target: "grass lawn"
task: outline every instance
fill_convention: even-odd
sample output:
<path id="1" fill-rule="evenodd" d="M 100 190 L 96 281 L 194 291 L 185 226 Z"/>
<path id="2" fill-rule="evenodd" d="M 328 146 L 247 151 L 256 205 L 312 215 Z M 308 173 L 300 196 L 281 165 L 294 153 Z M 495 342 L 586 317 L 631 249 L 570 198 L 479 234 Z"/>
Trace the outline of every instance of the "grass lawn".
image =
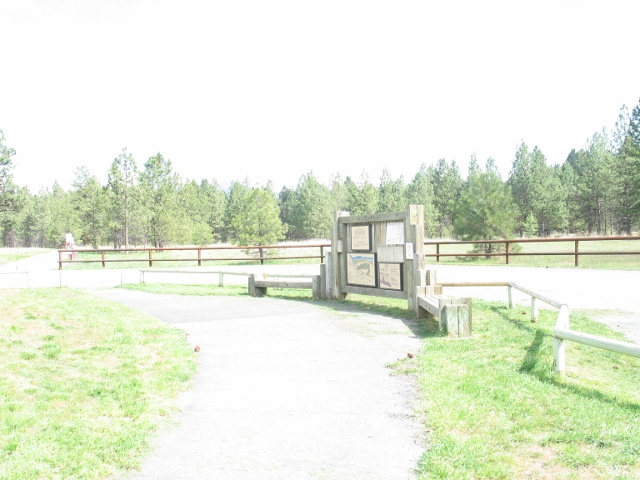
<path id="1" fill-rule="evenodd" d="M 561 377 L 553 371 L 553 329 L 557 313 L 541 309 L 539 322 L 530 323 L 528 308 L 507 309 L 503 304 L 474 301 L 473 339 L 457 340 L 436 336 L 425 339 L 423 349 L 416 359 L 397 362 L 396 370 L 416 375 L 422 395 L 421 410 L 430 433 L 430 445 L 421 462 L 419 479 L 539 478 L 560 479 L 640 479 L 640 359 L 567 342 L 567 373 Z M 622 338 L 607 327 L 579 315 L 571 315 L 572 329 L 613 338 Z"/>
<path id="2" fill-rule="evenodd" d="M 428 446 L 419 467 L 418 479 L 640 479 L 640 359 L 630 357 L 567 342 L 567 373 L 561 376 L 553 372 L 552 332 L 558 312 L 540 309 L 540 320 L 532 324 L 528 309 L 521 307 L 510 310 L 503 304 L 475 300 L 473 308 L 473 339 L 455 340 L 440 336 L 428 321 L 422 330 L 423 350 L 412 359 L 402 359 L 392 366 L 396 373 L 414 376 L 419 386 L 418 413 L 424 420 Z M 398 318 L 414 318 L 406 309 L 406 301 L 351 294 L 348 303 Z M 571 314 L 571 329 L 614 338 L 622 337 L 607 327 L 580 314 Z M 124 288 L 179 294 L 206 294 L 202 286 L 132 285 Z M 269 289 L 269 296 L 311 301 L 311 293 L 307 291 Z M 212 287 L 209 294 L 223 294 L 227 288 L 232 295 L 246 295 L 246 287 Z M 315 301 L 318 306 L 335 309 L 335 302 Z"/>
<path id="3" fill-rule="evenodd" d="M 0 479 L 105 479 L 137 467 L 148 448 L 151 435 L 176 411 L 175 396 L 187 387 L 195 371 L 195 353 L 188 345 L 184 332 L 137 311 L 87 295 L 75 290 L 57 289 L 4 290 L 0 295 Z"/>

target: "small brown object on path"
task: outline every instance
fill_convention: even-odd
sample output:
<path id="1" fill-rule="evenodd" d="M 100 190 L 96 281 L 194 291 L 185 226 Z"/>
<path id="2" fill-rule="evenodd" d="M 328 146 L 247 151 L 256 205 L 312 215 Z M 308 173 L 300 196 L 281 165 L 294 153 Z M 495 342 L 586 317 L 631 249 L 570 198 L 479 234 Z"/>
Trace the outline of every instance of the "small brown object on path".
<path id="1" fill-rule="evenodd" d="M 408 358 L 413 358 L 414 356 L 414 354 L 409 352 L 407 355 Z"/>
<path id="2" fill-rule="evenodd" d="M 195 352 L 199 352 L 200 350 L 200 346 L 196 346 L 194 349 Z"/>

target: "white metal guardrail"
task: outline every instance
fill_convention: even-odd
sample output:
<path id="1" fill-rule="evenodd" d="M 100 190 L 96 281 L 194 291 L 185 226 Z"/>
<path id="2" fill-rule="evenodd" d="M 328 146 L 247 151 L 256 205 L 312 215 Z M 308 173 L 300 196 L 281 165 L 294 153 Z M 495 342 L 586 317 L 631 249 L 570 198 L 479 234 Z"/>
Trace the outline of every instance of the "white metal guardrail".
<path id="1" fill-rule="evenodd" d="M 437 283 L 445 287 L 484 287 L 499 286 L 508 288 L 508 294 L 509 308 L 514 308 L 512 290 L 515 289 L 531 296 L 531 318 L 535 321 L 538 317 L 538 310 L 537 299 L 559 310 L 553 334 L 554 338 L 554 364 L 557 372 L 564 372 L 566 368 L 566 357 L 565 340 L 640 358 L 640 345 L 628 342 L 624 342 L 603 337 L 570 330 L 569 323 L 569 309 L 568 305 L 549 298 L 532 291 L 513 282 L 449 282 Z"/>

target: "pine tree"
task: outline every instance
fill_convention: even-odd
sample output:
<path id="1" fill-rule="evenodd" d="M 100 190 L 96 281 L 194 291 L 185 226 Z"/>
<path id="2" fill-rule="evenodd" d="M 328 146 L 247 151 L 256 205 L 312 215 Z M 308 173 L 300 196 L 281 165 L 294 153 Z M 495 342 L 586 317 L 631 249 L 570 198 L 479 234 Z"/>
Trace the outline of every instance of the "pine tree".
<path id="1" fill-rule="evenodd" d="M 4 212 L 10 211 L 13 208 L 15 208 L 15 197 L 16 189 L 13 184 L 11 172 L 12 168 L 12 161 L 11 157 L 15 155 L 15 149 L 5 146 L 5 137 L 3 131 L 0 129 L 0 215 Z"/>
<path id="2" fill-rule="evenodd" d="M 402 176 L 395 180 L 394 181 L 386 168 L 384 168 L 380 180 L 380 184 L 378 190 L 379 201 L 378 202 L 378 212 L 393 212 L 404 211 L 408 203 L 406 195 L 406 187 Z"/>
<path id="3" fill-rule="evenodd" d="M 629 123 L 628 132 L 622 153 L 630 164 L 630 183 L 632 191 L 630 202 L 631 206 L 630 211 L 632 218 L 629 223 L 637 222 L 640 217 L 640 102 L 633 108 Z"/>
<path id="4" fill-rule="evenodd" d="M 294 198 L 291 208 L 290 226 L 295 232 L 295 239 L 330 238 L 333 221 L 333 217 L 331 193 L 328 188 L 320 183 L 312 171 L 302 176 L 294 193 Z"/>
<path id="5" fill-rule="evenodd" d="M 284 238 L 285 228 L 280 219 L 277 201 L 274 194 L 267 188 L 254 188 L 250 192 L 245 201 L 240 207 L 237 214 L 233 220 L 233 225 L 234 231 L 238 233 L 235 239 L 235 243 L 247 246 L 252 245 L 259 246 L 275 244 Z"/>
<path id="6" fill-rule="evenodd" d="M 482 240 L 511 238 L 516 226 L 517 208 L 512 199 L 509 187 L 504 184 L 492 159 L 488 159 L 484 173 L 476 164 L 470 165 L 470 170 L 467 182 L 461 193 L 460 198 L 454 210 L 454 232 L 457 237 L 466 240 Z M 485 253 L 492 253 L 494 244 L 484 244 Z"/>
<path id="7" fill-rule="evenodd" d="M 217 242 L 221 240 L 224 234 L 224 219 L 227 202 L 226 194 L 214 178 L 212 181 L 202 180 L 200 186 L 204 194 L 207 210 L 207 221 L 213 240 Z"/>
<path id="8" fill-rule="evenodd" d="M 560 179 L 553 168 L 547 165 L 546 158 L 537 146 L 530 152 L 526 144 L 521 142 L 514 159 L 508 182 L 513 194 L 514 200 L 520 211 L 519 223 L 521 232 L 528 217 L 536 218 L 538 222 L 537 234 L 544 236 L 555 230 L 563 230 L 567 224 L 566 193 Z"/>
<path id="9" fill-rule="evenodd" d="M 437 213 L 434 206 L 435 201 L 434 194 L 434 189 L 429 172 L 425 164 L 423 164 L 419 172 L 414 177 L 407 187 L 406 192 L 407 200 L 408 204 L 419 205 L 424 205 L 424 232 L 427 237 L 441 234 L 441 229 L 438 229 L 437 222 Z"/>
<path id="10" fill-rule="evenodd" d="M 148 159 L 141 174 L 141 195 L 145 214 L 146 240 L 156 247 L 163 247 L 170 242 L 181 243 L 189 236 L 185 230 L 182 220 L 182 213 L 178 207 L 178 191 L 180 184 L 179 176 L 173 172 L 171 161 L 166 159 L 159 153 Z"/>
<path id="11" fill-rule="evenodd" d="M 138 187 L 139 175 L 138 169 L 132 154 L 123 149 L 121 153 L 115 158 L 109 170 L 107 186 L 110 196 L 110 202 L 112 210 L 111 219 L 111 228 L 115 246 L 119 248 L 123 241 L 125 250 L 130 248 L 130 239 L 131 223 L 140 221 L 138 205 L 139 201 L 139 191 Z"/>
<path id="12" fill-rule="evenodd" d="M 73 202 L 74 208 L 77 213 L 80 225 L 80 238 L 85 245 L 91 245 L 97 249 L 104 238 L 105 234 L 107 218 L 106 203 L 106 194 L 104 189 L 100 184 L 96 177 L 90 173 L 87 167 L 85 166 L 75 169 L 76 177 L 73 183 Z"/>
<path id="13" fill-rule="evenodd" d="M 433 201 L 437 216 L 437 229 L 436 234 L 441 238 L 448 237 L 452 234 L 453 226 L 453 209 L 459 197 L 463 182 L 456 162 L 453 160 L 450 166 L 444 159 L 440 159 L 435 168 L 431 167 L 427 170 L 433 180 L 433 188 L 434 194 Z"/>
<path id="14" fill-rule="evenodd" d="M 376 187 L 370 183 L 368 174 L 363 170 L 357 184 L 349 177 L 345 178 L 345 184 L 348 207 L 347 210 L 353 215 L 368 214 L 378 212 L 378 191 Z"/>
<path id="15" fill-rule="evenodd" d="M 237 240 L 239 236 L 239 233 L 235 226 L 238 222 L 236 220 L 245 208 L 245 204 L 252 189 L 249 184 L 249 180 L 247 177 L 243 183 L 236 181 L 232 182 L 228 193 L 226 210 L 225 213 L 225 225 L 224 240 L 227 242 L 233 242 Z"/>
<path id="16" fill-rule="evenodd" d="M 605 234 L 612 233 L 615 211 L 615 171 L 612 153 L 608 150 L 608 138 L 605 131 L 595 133 L 586 149 L 581 150 L 571 157 L 570 163 L 575 173 L 574 195 L 577 211 L 585 225 L 585 229 L 590 233 Z"/>

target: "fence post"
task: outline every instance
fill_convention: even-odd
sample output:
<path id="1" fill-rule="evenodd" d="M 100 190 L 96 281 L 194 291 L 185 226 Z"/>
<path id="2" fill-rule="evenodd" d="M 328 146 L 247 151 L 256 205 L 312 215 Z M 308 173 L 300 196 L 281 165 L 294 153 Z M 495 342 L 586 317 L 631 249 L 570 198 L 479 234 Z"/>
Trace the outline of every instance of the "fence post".
<path id="1" fill-rule="evenodd" d="M 509 251 L 510 242 L 509 241 L 505 241 L 506 260 L 506 262 L 507 266 L 510 262 Z"/>
<path id="2" fill-rule="evenodd" d="M 321 244 L 320 249 L 320 262 L 321 264 L 324 263 L 324 248 Z"/>
<path id="3" fill-rule="evenodd" d="M 513 296 L 512 287 L 510 286 L 508 286 L 508 304 L 510 309 L 514 308 Z"/>
<path id="4" fill-rule="evenodd" d="M 149 267 L 152 267 L 153 265 L 152 257 L 153 259 L 152 251 L 153 250 L 149 249 L 149 261 L 148 263 Z"/>
<path id="5" fill-rule="evenodd" d="M 563 373 L 566 368 L 566 362 L 565 341 L 562 339 L 554 336 L 554 363 L 556 372 Z M 569 325 L 569 313 L 567 305 L 562 305 L 559 312 L 555 329 L 568 329 Z"/>
<path id="6" fill-rule="evenodd" d="M 57 252 L 59 253 L 59 262 L 58 260 L 59 266 L 59 270 L 62 270 L 62 253 L 61 251 Z"/>
<path id="7" fill-rule="evenodd" d="M 202 258 L 201 254 L 202 250 L 201 248 L 198 248 L 198 266 L 201 266 L 202 264 Z"/>
<path id="8" fill-rule="evenodd" d="M 439 262 L 440 262 L 440 244 L 438 243 L 436 243 L 436 261 Z"/>
<path id="9" fill-rule="evenodd" d="M 575 256 L 574 254 L 575 261 L 574 259 L 574 264 L 576 267 L 579 266 L 579 245 L 578 247 L 579 241 L 577 240 L 575 240 L 575 245 L 574 250 Z"/>
<path id="10" fill-rule="evenodd" d="M 531 296 L 531 321 L 534 322 L 538 320 L 539 314 L 537 302 L 537 301 L 536 297 Z"/>
<path id="11" fill-rule="evenodd" d="M 106 267 L 105 258 L 105 252 L 106 251 L 102 250 L 101 251 L 102 267 L 104 268 Z"/>
<path id="12" fill-rule="evenodd" d="M 220 271 L 219 274 L 219 287 L 224 287 L 224 273 Z"/>
<path id="13" fill-rule="evenodd" d="M 260 262 L 261 265 L 264 265 L 263 248 L 259 248 L 259 252 Z"/>

